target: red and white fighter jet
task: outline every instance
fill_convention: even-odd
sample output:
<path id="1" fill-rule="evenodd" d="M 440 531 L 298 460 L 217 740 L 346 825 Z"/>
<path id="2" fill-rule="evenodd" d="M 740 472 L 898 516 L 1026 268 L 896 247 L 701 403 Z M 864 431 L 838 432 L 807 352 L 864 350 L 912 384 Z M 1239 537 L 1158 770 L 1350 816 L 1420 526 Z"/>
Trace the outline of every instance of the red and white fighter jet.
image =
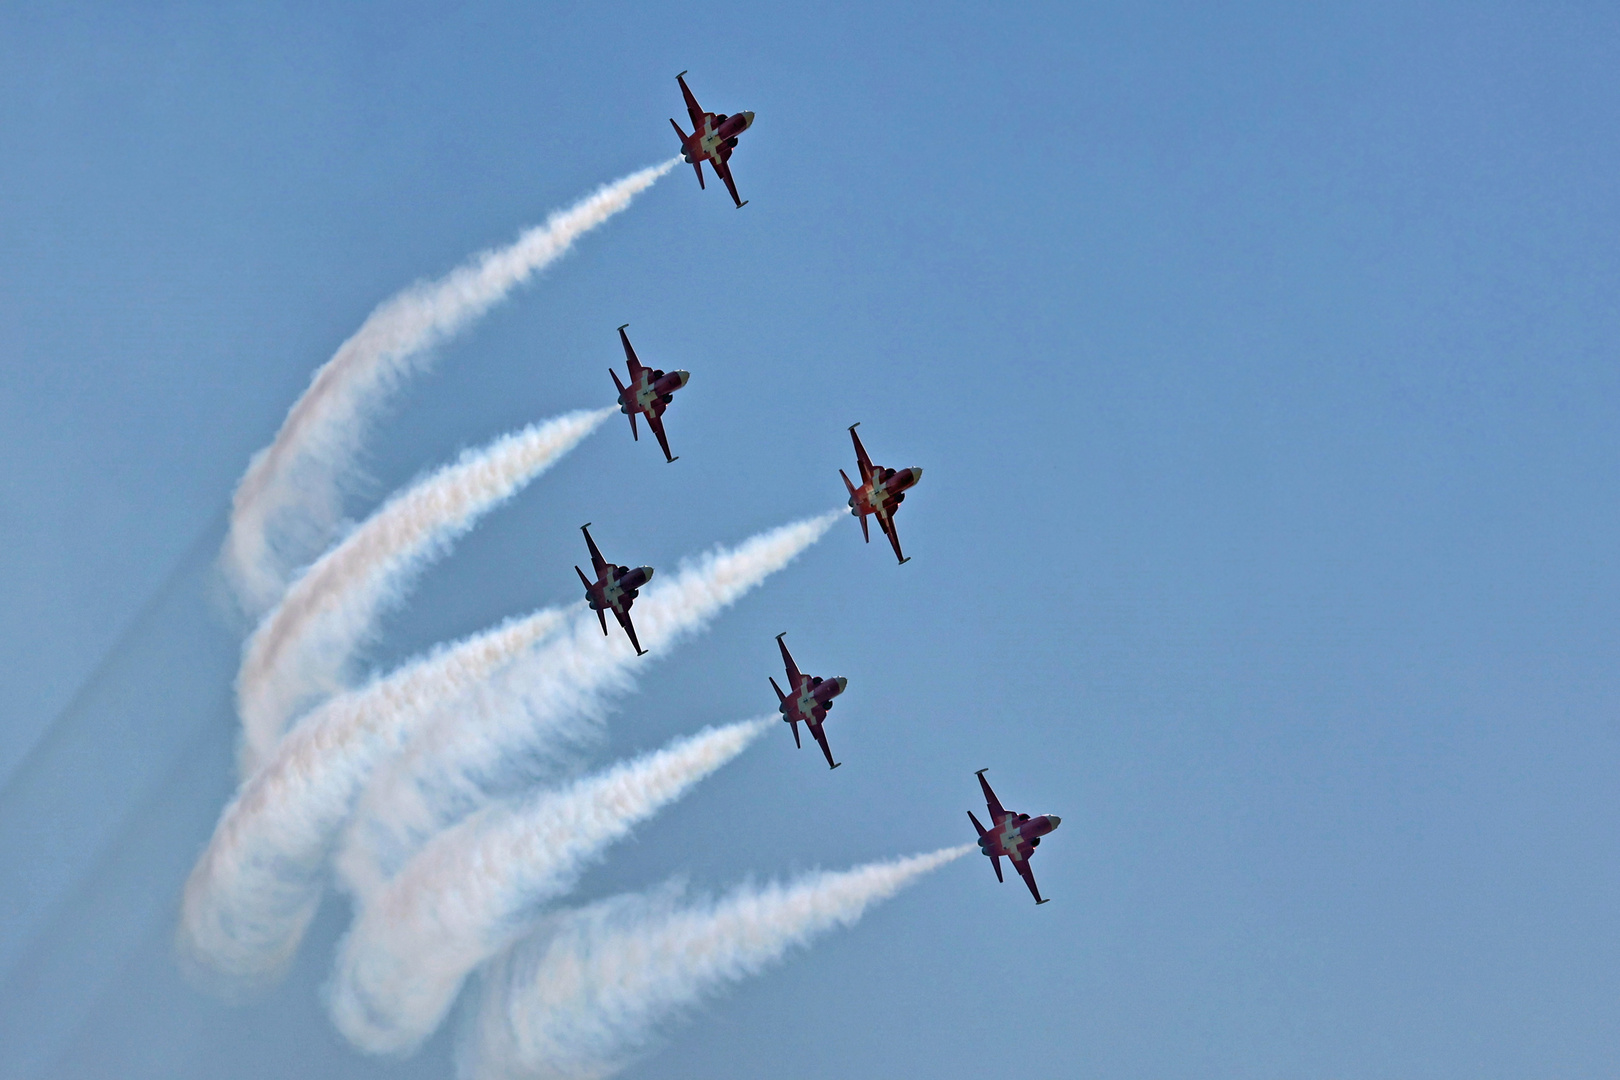
<path id="1" fill-rule="evenodd" d="M 698 103 L 684 81 L 684 71 L 677 76 L 694 130 L 691 135 L 687 135 L 673 118 L 669 120 L 680 138 L 683 149 L 683 160 L 695 167 L 701 188 L 705 187 L 702 164 L 707 161 L 726 186 L 738 209 L 747 204 L 740 199 L 728 166 L 729 159 L 737 144 L 738 136 L 753 124 L 754 114 L 751 110 L 731 115 L 706 112 Z"/>
<path id="2" fill-rule="evenodd" d="M 639 656 L 645 654 L 638 641 L 629 613 L 639 589 L 653 577 L 654 569 L 649 566 L 634 568 L 612 564 L 605 560 L 589 534 L 587 522 L 582 528 L 590 553 L 596 578 L 594 582 L 587 578 L 576 564 L 575 569 L 586 590 L 586 598 L 590 608 L 598 614 L 604 635 L 608 633 L 605 620 L 606 612 L 611 609 Z"/>
<path id="3" fill-rule="evenodd" d="M 833 703 L 832 699 L 844 692 L 848 680 L 842 677 L 826 679 L 806 675 L 799 670 L 783 640 L 785 632 L 777 636 L 791 689 L 791 696 L 784 694 L 773 678 L 769 679 L 779 699 L 779 709 L 785 721 L 791 723 L 796 746 L 802 749 L 798 727 L 799 722 L 804 722 L 823 751 L 830 768 L 836 769 L 841 764 L 833 760 L 822 725 Z"/>
<path id="4" fill-rule="evenodd" d="M 859 518 L 865 540 L 871 542 L 866 516 L 875 515 L 881 530 L 889 539 L 900 565 L 910 560 L 903 556 L 892 516 L 905 497 L 904 492 L 919 481 L 922 474 L 920 467 L 899 470 L 874 466 L 855 432 L 858 423 L 848 428 L 852 438 L 862 481 L 858 489 L 844 472 L 840 470 L 850 497 L 848 502 L 852 515 Z"/>
<path id="5" fill-rule="evenodd" d="M 646 367 L 640 363 L 624 331 L 629 324 L 625 324 L 617 329 L 628 361 L 629 385 L 621 384 L 615 370 L 609 369 L 618 390 L 620 410 L 628 416 L 634 440 L 639 441 L 636 419 L 638 413 L 644 416 L 669 462 L 678 459 L 671 455 L 661 418 L 675 391 L 685 386 L 689 380 L 689 373 L 683 370 L 668 372 Z"/>
<path id="6" fill-rule="evenodd" d="M 1017 814 L 1004 809 L 982 774 L 988 769 L 981 769 L 976 774 L 982 787 L 993 828 L 986 830 L 969 810 L 968 815 L 979 834 L 979 845 L 982 853 L 990 858 L 998 881 L 1003 881 L 1000 857 L 1008 857 L 1039 905 L 1048 902 L 1041 897 L 1029 865 L 1029 860 L 1041 837 L 1053 831 L 1059 826 L 1061 819 L 1053 814 L 1033 818 L 1027 814 Z"/>

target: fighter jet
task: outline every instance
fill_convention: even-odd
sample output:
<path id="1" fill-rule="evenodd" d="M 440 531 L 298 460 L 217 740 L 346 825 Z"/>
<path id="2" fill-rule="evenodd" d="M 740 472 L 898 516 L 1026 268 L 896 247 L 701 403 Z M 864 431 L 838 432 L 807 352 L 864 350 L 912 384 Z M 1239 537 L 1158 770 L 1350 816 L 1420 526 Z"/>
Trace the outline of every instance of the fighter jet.
<path id="1" fill-rule="evenodd" d="M 1058 828 L 1061 819 L 1053 814 L 1032 818 L 1027 814 L 1015 814 L 1004 809 L 982 774 L 988 769 L 981 769 L 976 774 L 982 787 L 993 828 L 986 830 L 969 810 L 968 815 L 979 834 L 979 845 L 982 853 L 990 858 L 998 881 L 1003 881 L 1000 857 L 1008 857 L 1039 905 L 1048 902 L 1041 897 L 1029 865 L 1029 860 L 1041 837 Z"/>
<path id="2" fill-rule="evenodd" d="M 649 565 L 633 569 L 610 563 L 603 558 L 588 531 L 588 522 L 582 528 L 590 553 L 596 580 L 592 583 L 576 564 L 575 569 L 585 587 L 588 604 L 598 615 L 605 636 L 608 632 L 605 620 L 606 612 L 611 609 L 639 656 L 645 654 L 638 641 L 629 613 L 639 589 L 652 578 L 654 571 Z"/>
<path id="3" fill-rule="evenodd" d="M 675 391 L 685 386 L 689 379 L 689 373 L 683 370 L 668 372 L 644 367 L 639 361 L 625 333 L 626 323 L 617 329 L 628 361 L 629 385 L 621 384 L 615 370 L 609 369 L 618 390 L 620 410 L 628 416 L 634 440 L 639 441 L 636 420 L 637 413 L 644 415 L 668 462 L 676 460 L 676 456 L 671 456 L 661 418 Z"/>
<path id="4" fill-rule="evenodd" d="M 785 721 L 791 723 L 796 746 L 802 749 L 798 727 L 799 722 L 804 722 L 823 751 L 830 768 L 835 769 L 842 763 L 834 762 L 822 725 L 833 704 L 832 699 L 844 692 L 848 680 L 842 677 L 826 679 L 806 675 L 799 670 L 783 640 L 785 632 L 777 636 L 792 693 L 791 697 L 785 694 L 772 678 L 769 680 L 779 699 L 779 709 Z"/>
<path id="5" fill-rule="evenodd" d="M 888 538 L 900 564 L 910 561 L 902 553 L 892 516 L 905 498 L 904 492 L 919 481 L 922 474 L 920 467 L 898 470 L 873 466 L 855 430 L 858 423 L 848 428 L 853 441 L 862 482 L 858 489 L 844 472 L 840 470 L 850 497 L 848 502 L 852 515 L 859 517 L 865 540 L 870 543 L 867 515 L 874 514 L 882 531 Z"/>
<path id="6" fill-rule="evenodd" d="M 737 144 L 738 136 L 754 122 L 754 112 L 746 111 L 733 115 L 711 113 L 703 110 L 684 81 L 684 71 L 677 76 L 694 130 L 691 135 L 687 135 L 672 117 L 670 121 L 681 141 L 684 161 L 694 166 L 701 188 L 705 186 L 702 165 L 707 160 L 725 185 L 738 209 L 747 204 L 739 197 L 727 162 Z"/>

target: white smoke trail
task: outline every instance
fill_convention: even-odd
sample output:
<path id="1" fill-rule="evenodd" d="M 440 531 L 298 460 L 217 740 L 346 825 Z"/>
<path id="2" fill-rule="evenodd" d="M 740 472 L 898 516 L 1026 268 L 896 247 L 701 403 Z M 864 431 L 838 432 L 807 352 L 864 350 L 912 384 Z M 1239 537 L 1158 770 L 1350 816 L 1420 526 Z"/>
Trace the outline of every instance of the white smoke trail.
<path id="1" fill-rule="evenodd" d="M 355 650 L 370 634 L 383 607 L 396 600 L 424 564 L 440 556 L 483 515 L 521 489 L 573 447 L 616 410 L 576 411 L 507 435 L 416 481 L 391 499 L 299 577 L 247 641 L 237 683 L 238 706 L 244 729 L 244 777 L 268 758 L 289 720 L 318 699 L 338 691 Z"/>
<path id="2" fill-rule="evenodd" d="M 423 364 L 426 353 L 490 309 L 518 285 L 568 251 L 576 239 L 620 211 L 680 161 L 676 158 L 606 185 L 569 208 L 552 214 L 543 225 L 526 230 L 510 245 L 483 253 L 437 281 L 418 283 L 381 304 L 313 377 L 309 387 L 294 405 L 272 443 L 254 456 L 234 495 L 230 530 L 222 555 L 223 569 L 247 612 L 257 615 L 273 604 L 285 587 L 291 568 L 326 544 L 341 516 L 342 489 L 369 418 L 403 380 Z"/>
<path id="3" fill-rule="evenodd" d="M 834 927 L 853 925 L 872 903 L 888 898 L 920 876 L 975 849 L 967 845 L 839 872 L 817 872 L 785 885 L 743 886 L 716 900 L 681 906 L 677 890 L 622 896 L 559 917 L 494 961 L 485 972 L 481 1005 L 461 1043 L 458 1073 L 463 1080 L 593 1080 L 613 1074 L 630 1063 L 663 1023 L 729 984 L 759 972 L 793 948 Z"/>
<path id="4" fill-rule="evenodd" d="M 493 805 L 434 838 L 362 912 L 341 947 L 328 1004 L 336 1026 L 357 1046 L 372 1053 L 409 1053 L 438 1027 L 469 972 L 520 937 L 540 905 L 570 889 L 586 865 L 607 847 L 741 752 L 771 724 L 768 717 L 708 730 L 632 761 L 518 803 Z"/>
<path id="5" fill-rule="evenodd" d="M 346 833 L 336 863 L 340 880 L 364 903 L 432 836 L 490 801 L 509 761 L 532 759 L 538 749 L 588 737 L 603 714 L 606 696 L 632 687 L 631 668 L 639 662 L 623 634 L 609 619 L 610 634 L 604 637 L 593 614 L 581 611 L 568 629 L 484 686 L 463 709 L 434 721 L 369 787 Z M 718 549 L 647 587 L 632 612 L 642 643 L 656 654 L 694 631 L 820 538 L 844 510 L 769 530 L 730 550 Z"/>
<path id="6" fill-rule="evenodd" d="M 250 778 L 222 815 L 208 847 L 192 871 L 184 892 L 179 938 L 180 950 L 199 975 L 223 976 L 223 990 L 274 979 L 290 961 L 318 905 L 328 856 L 377 764 L 398 752 L 423 722 L 564 625 L 570 611 L 549 608 L 432 652 L 357 690 L 333 697 L 303 717 L 278 747 L 269 763 Z"/>

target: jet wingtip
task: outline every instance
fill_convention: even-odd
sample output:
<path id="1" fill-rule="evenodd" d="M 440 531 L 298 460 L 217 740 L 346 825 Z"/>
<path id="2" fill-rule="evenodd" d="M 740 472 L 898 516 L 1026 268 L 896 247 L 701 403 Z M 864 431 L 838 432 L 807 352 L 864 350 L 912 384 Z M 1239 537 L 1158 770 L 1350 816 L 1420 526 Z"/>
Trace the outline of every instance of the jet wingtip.
<path id="1" fill-rule="evenodd" d="M 684 70 L 677 75 L 677 79 L 681 79 L 684 75 L 688 73 L 688 70 Z"/>
<path id="2" fill-rule="evenodd" d="M 987 767 L 976 771 L 975 774 L 977 776 L 981 776 L 988 771 Z"/>
<path id="3" fill-rule="evenodd" d="M 1037 901 L 1037 906 L 1050 902 L 1050 898 L 1046 898 Z"/>
<path id="4" fill-rule="evenodd" d="M 747 205 L 750 200 L 744 200 L 741 202 L 737 203 L 735 208 L 740 209 Z"/>
<path id="5" fill-rule="evenodd" d="M 627 324 L 623 324 L 616 329 L 621 332 L 631 324 Z"/>
<path id="6" fill-rule="evenodd" d="M 776 640 L 780 641 L 784 637 L 786 632 L 785 631 L 775 636 Z"/>
<path id="7" fill-rule="evenodd" d="M 900 559 L 897 565 L 903 565 L 911 561 L 911 557 L 907 557 Z"/>
<path id="8" fill-rule="evenodd" d="M 680 458 L 677 454 L 676 456 L 670 457 L 666 459 L 666 463 L 672 463 Z"/>
<path id="9" fill-rule="evenodd" d="M 850 425 L 848 430 L 852 431 L 859 426 L 861 422 L 857 422 Z"/>
<path id="10" fill-rule="evenodd" d="M 836 763 L 832 765 L 831 764 L 830 769 L 835 769 L 841 766 L 842 763 Z"/>

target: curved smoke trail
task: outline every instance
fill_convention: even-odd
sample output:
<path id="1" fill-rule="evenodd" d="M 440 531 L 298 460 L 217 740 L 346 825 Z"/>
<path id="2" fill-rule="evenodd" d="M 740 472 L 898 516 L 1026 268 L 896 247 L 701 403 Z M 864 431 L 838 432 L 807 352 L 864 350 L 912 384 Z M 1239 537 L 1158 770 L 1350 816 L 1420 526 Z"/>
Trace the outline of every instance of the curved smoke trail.
<path id="1" fill-rule="evenodd" d="M 238 706 L 244 730 L 243 775 L 248 776 L 269 757 L 289 720 L 315 701 L 337 691 L 356 648 L 369 636 L 382 609 L 395 600 L 424 564 L 440 556 L 482 516 L 520 490 L 581 441 L 616 410 L 606 409 L 573 412 L 501 437 L 485 447 L 464 452 L 459 460 L 423 477 L 393 497 L 298 578 L 247 641 L 237 683 Z"/>
<path id="2" fill-rule="evenodd" d="M 385 301 L 313 376 L 309 387 L 293 406 L 272 443 L 254 456 L 234 495 L 230 529 L 222 555 L 223 568 L 245 610 L 254 615 L 265 610 L 282 594 L 292 568 L 326 544 L 341 517 L 342 486 L 352 473 L 354 456 L 370 417 L 400 383 L 422 365 L 427 352 L 499 303 L 513 288 L 568 251 L 577 238 L 615 215 L 680 161 L 676 158 L 605 185 L 575 205 L 551 215 L 543 225 L 526 230 L 509 246 L 485 252 L 437 281 L 420 283 Z"/>
<path id="3" fill-rule="evenodd" d="M 603 636 L 593 613 L 581 612 L 566 630 L 481 689 L 463 709 L 435 720 L 369 787 L 345 835 L 336 863 L 340 880 L 363 902 L 378 891 L 431 837 L 493 800 L 492 782 L 511 761 L 532 758 L 538 746 L 585 738 L 600 720 L 608 693 L 628 691 L 637 657 L 621 633 Z M 668 648 L 685 635 L 694 632 L 821 537 L 844 512 L 839 511 L 773 529 L 730 549 L 717 549 L 647 588 L 632 612 L 642 641 L 651 651 Z"/>
<path id="4" fill-rule="evenodd" d="M 178 938 L 181 952 L 199 972 L 224 977 L 228 985 L 262 982 L 278 976 L 291 959 L 319 903 L 328 855 L 378 763 L 397 753 L 423 722 L 563 626 L 571 611 L 548 608 L 430 653 L 359 689 L 332 698 L 304 716 L 277 748 L 267 765 L 251 777 L 223 813 L 210 842 L 185 885 Z"/>
<path id="5" fill-rule="evenodd" d="M 439 1026 L 469 972 L 519 938 L 541 903 L 570 890 L 585 866 L 613 843 L 743 751 L 769 726 L 771 717 L 711 729 L 553 792 L 544 792 L 515 804 L 496 804 L 436 836 L 363 911 L 341 947 L 328 1003 L 335 1024 L 355 1045 L 374 1053 L 409 1053 Z"/>
<path id="6" fill-rule="evenodd" d="M 922 875 L 973 850 L 970 844 L 840 872 L 817 872 L 790 883 L 739 887 L 719 899 L 682 905 L 677 889 L 617 897 L 558 917 L 493 962 L 485 972 L 482 1001 L 461 1042 L 458 1074 L 465 1080 L 598 1080 L 627 1066 L 664 1022 L 728 985 L 758 973 L 797 946 L 834 927 L 853 925 L 871 904 L 890 897 Z"/>

